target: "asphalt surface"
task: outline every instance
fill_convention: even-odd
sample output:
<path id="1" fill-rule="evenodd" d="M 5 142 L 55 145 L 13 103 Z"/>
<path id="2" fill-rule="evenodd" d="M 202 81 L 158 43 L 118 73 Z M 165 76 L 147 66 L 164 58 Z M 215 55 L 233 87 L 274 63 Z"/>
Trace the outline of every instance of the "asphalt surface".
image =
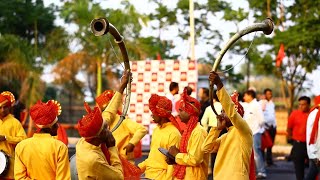
<path id="1" fill-rule="evenodd" d="M 278 158 L 274 160 L 274 165 L 267 167 L 267 176 L 266 180 L 294 180 L 297 178 L 295 178 L 293 162 L 292 161 L 288 161 L 283 157 L 276 157 Z M 136 160 L 136 164 L 140 163 L 142 161 L 147 158 L 147 154 L 146 152 L 142 153 L 144 154 L 142 158 Z M 213 177 L 208 177 L 208 180 L 211 180 L 212 178 Z M 306 169 L 306 173 L 308 170 L 309 169 Z"/>

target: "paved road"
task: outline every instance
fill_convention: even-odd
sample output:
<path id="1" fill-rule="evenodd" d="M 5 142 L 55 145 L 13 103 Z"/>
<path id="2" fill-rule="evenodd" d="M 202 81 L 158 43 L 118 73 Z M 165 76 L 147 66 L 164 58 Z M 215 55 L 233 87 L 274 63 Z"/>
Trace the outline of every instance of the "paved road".
<path id="1" fill-rule="evenodd" d="M 265 179 L 268 180 L 295 180 L 295 177 L 293 163 L 285 160 L 282 160 L 283 158 L 280 160 L 276 160 L 274 161 L 275 165 L 270 167 L 267 167 L 267 171 L 268 177 Z M 143 156 L 143 157 L 137 160 L 136 163 L 138 163 L 142 161 L 147 157 L 145 152 Z M 208 178 L 208 180 L 212 179 L 210 178 Z"/>

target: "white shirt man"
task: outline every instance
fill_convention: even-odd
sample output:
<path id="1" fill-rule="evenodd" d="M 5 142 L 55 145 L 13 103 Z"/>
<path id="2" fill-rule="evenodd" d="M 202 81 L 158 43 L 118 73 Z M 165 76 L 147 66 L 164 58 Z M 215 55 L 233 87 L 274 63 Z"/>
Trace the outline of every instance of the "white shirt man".
<path id="1" fill-rule="evenodd" d="M 259 101 L 261 105 L 263 112 L 264 118 L 264 122 L 269 126 L 277 127 L 276 126 L 275 109 L 275 105 L 272 100 L 266 100 L 264 99 Z"/>

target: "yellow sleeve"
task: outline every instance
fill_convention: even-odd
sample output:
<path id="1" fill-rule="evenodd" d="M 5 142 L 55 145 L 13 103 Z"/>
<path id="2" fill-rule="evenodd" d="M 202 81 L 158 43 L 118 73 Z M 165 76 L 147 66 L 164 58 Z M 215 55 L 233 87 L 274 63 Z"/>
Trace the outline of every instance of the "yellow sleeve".
<path id="1" fill-rule="evenodd" d="M 118 172 L 119 170 L 122 175 L 123 172 L 122 165 L 119 157 L 117 147 L 116 146 L 108 148 L 110 154 L 110 158 L 111 166 L 117 169 L 118 169 Z"/>
<path id="2" fill-rule="evenodd" d="M 103 118 L 107 123 L 110 127 L 112 125 L 114 120 L 115 120 L 115 115 L 116 115 L 119 108 L 121 104 L 122 100 L 122 94 L 121 94 L 118 92 L 116 92 L 108 105 L 102 113 L 102 116 Z"/>
<path id="3" fill-rule="evenodd" d="M 217 95 L 223 108 L 233 125 L 233 126 L 239 130 L 239 132 L 245 135 L 252 136 L 252 132 L 249 126 L 245 120 L 239 115 L 235 108 L 235 104 L 232 101 L 229 95 L 223 86 L 218 92 L 217 90 Z"/>
<path id="4" fill-rule="evenodd" d="M 21 124 L 17 121 L 18 122 L 14 123 L 14 128 L 16 133 L 15 136 L 6 136 L 6 140 L 9 144 L 13 144 L 15 145 L 19 143 L 21 141 L 27 138 L 26 134 Z"/>
<path id="5" fill-rule="evenodd" d="M 133 134 L 132 138 L 129 140 L 129 144 L 130 143 L 134 145 L 138 144 L 138 143 L 147 133 L 147 129 L 142 125 L 130 119 L 126 119 L 125 122 L 125 124 L 127 128 L 130 132 L 130 134 Z"/>
<path id="6" fill-rule="evenodd" d="M 14 179 L 19 180 L 30 180 L 28 179 L 32 180 L 28 177 L 27 176 L 27 170 L 23 163 L 22 164 L 22 159 L 21 161 L 19 154 L 20 156 L 20 150 L 21 152 L 20 148 L 19 144 L 18 144 L 15 151 L 15 155 L 14 172 Z"/>
<path id="7" fill-rule="evenodd" d="M 203 154 L 205 154 L 201 151 L 201 147 L 205 139 L 205 135 L 200 131 L 198 130 L 192 135 L 191 135 L 188 143 L 192 142 L 187 146 L 191 148 L 189 148 L 187 153 L 178 153 L 175 158 L 176 163 L 181 165 L 192 166 L 196 166 L 203 162 Z M 191 138 L 191 142 L 190 140 Z"/>
<path id="8" fill-rule="evenodd" d="M 168 145 L 167 146 L 166 149 L 168 149 L 172 146 L 174 146 L 179 147 L 180 145 L 181 135 L 179 134 L 174 133 L 170 133 L 169 135 L 168 142 L 164 144 Z"/>
<path id="9" fill-rule="evenodd" d="M 220 144 L 220 139 L 218 139 L 219 135 L 221 131 L 222 130 L 218 130 L 216 127 L 212 127 L 214 128 L 211 128 L 208 135 L 205 139 L 203 144 L 202 145 L 201 150 L 205 153 L 211 153 L 215 150 L 219 148 Z"/>
<path id="10" fill-rule="evenodd" d="M 140 169 L 142 173 L 144 173 L 146 169 L 146 160 L 138 164 L 138 166 Z"/>
<path id="11" fill-rule="evenodd" d="M 124 179 L 124 178 L 122 170 L 121 163 L 117 154 L 117 150 L 116 147 L 110 147 L 112 148 L 107 148 L 109 149 L 111 165 L 108 164 L 108 163 L 103 157 L 95 158 L 95 160 L 91 161 L 93 163 L 87 168 L 91 168 L 92 171 L 95 175 L 96 179 L 100 179 L 102 180 L 106 179 L 115 180 L 120 180 Z M 116 154 L 116 158 L 115 156 Z"/>
<path id="12" fill-rule="evenodd" d="M 60 147 L 58 159 L 56 173 L 56 180 L 69 180 L 71 179 L 70 168 L 68 154 L 68 150 L 67 146 L 64 145 L 66 144 L 62 144 Z"/>

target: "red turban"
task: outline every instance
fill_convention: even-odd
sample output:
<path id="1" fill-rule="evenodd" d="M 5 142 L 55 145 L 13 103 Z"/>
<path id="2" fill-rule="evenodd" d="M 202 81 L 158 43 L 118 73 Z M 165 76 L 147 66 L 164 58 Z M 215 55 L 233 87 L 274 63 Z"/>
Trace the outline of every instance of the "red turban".
<path id="1" fill-rule="evenodd" d="M 96 98 L 96 102 L 102 111 L 107 105 L 108 105 L 114 94 L 114 91 L 112 90 L 107 90 L 105 91 L 100 95 L 97 97 Z"/>
<path id="2" fill-rule="evenodd" d="M 200 112 L 201 105 L 199 101 L 196 99 L 188 95 L 187 92 L 186 87 L 181 95 L 180 105 L 180 109 L 181 109 L 186 112 L 191 116 L 198 116 Z"/>
<path id="3" fill-rule="evenodd" d="M 172 116 L 172 101 L 171 101 L 167 98 L 165 96 L 161 96 L 154 94 L 152 94 L 149 100 L 149 108 L 153 114 L 157 116 L 162 117 L 168 118 Z"/>
<path id="4" fill-rule="evenodd" d="M 15 100 L 14 96 L 11 92 L 7 91 L 5 91 L 1 93 L 0 96 L 0 106 L 5 105 L 11 106 L 10 107 L 14 105 Z"/>
<path id="5" fill-rule="evenodd" d="M 235 91 L 231 96 L 231 98 L 235 105 L 235 107 L 237 111 L 240 115 L 242 118 L 244 114 L 244 109 L 240 103 L 239 104 L 238 97 L 239 95 L 237 91 Z"/>
<path id="6" fill-rule="evenodd" d="M 98 107 L 95 107 L 92 111 L 90 108 L 86 102 L 85 101 L 84 105 L 88 114 L 87 114 L 81 119 L 79 121 L 77 125 L 78 131 L 80 135 L 81 136 L 87 139 L 93 138 L 98 136 L 102 130 L 104 126 L 104 122 L 102 117 L 101 112 Z"/>
<path id="7" fill-rule="evenodd" d="M 168 118 L 177 129 L 181 132 L 180 126 L 179 125 L 177 121 L 172 115 L 172 101 L 171 101 L 167 98 L 165 96 L 161 96 L 154 94 L 152 94 L 149 100 L 149 108 L 154 115 L 165 118 Z"/>
<path id="8" fill-rule="evenodd" d="M 50 100 L 46 103 L 42 103 L 44 102 L 39 101 L 34 105 L 30 108 L 30 115 L 37 127 L 42 128 L 48 128 L 55 124 L 58 121 L 57 116 L 61 114 L 61 108 L 60 104 L 56 101 L 52 100 Z"/>
<path id="9" fill-rule="evenodd" d="M 187 153 L 187 151 L 188 141 L 194 128 L 197 126 L 199 117 L 198 118 L 201 106 L 200 102 L 196 99 L 192 97 L 187 94 L 187 90 L 185 87 L 184 90 L 182 94 L 181 95 L 180 105 L 180 109 L 186 112 L 190 115 L 190 118 L 182 135 L 182 137 L 180 143 L 180 149 L 179 149 L 181 153 Z M 186 171 L 186 166 L 182 165 L 175 165 L 173 175 L 179 179 L 184 179 Z"/>

